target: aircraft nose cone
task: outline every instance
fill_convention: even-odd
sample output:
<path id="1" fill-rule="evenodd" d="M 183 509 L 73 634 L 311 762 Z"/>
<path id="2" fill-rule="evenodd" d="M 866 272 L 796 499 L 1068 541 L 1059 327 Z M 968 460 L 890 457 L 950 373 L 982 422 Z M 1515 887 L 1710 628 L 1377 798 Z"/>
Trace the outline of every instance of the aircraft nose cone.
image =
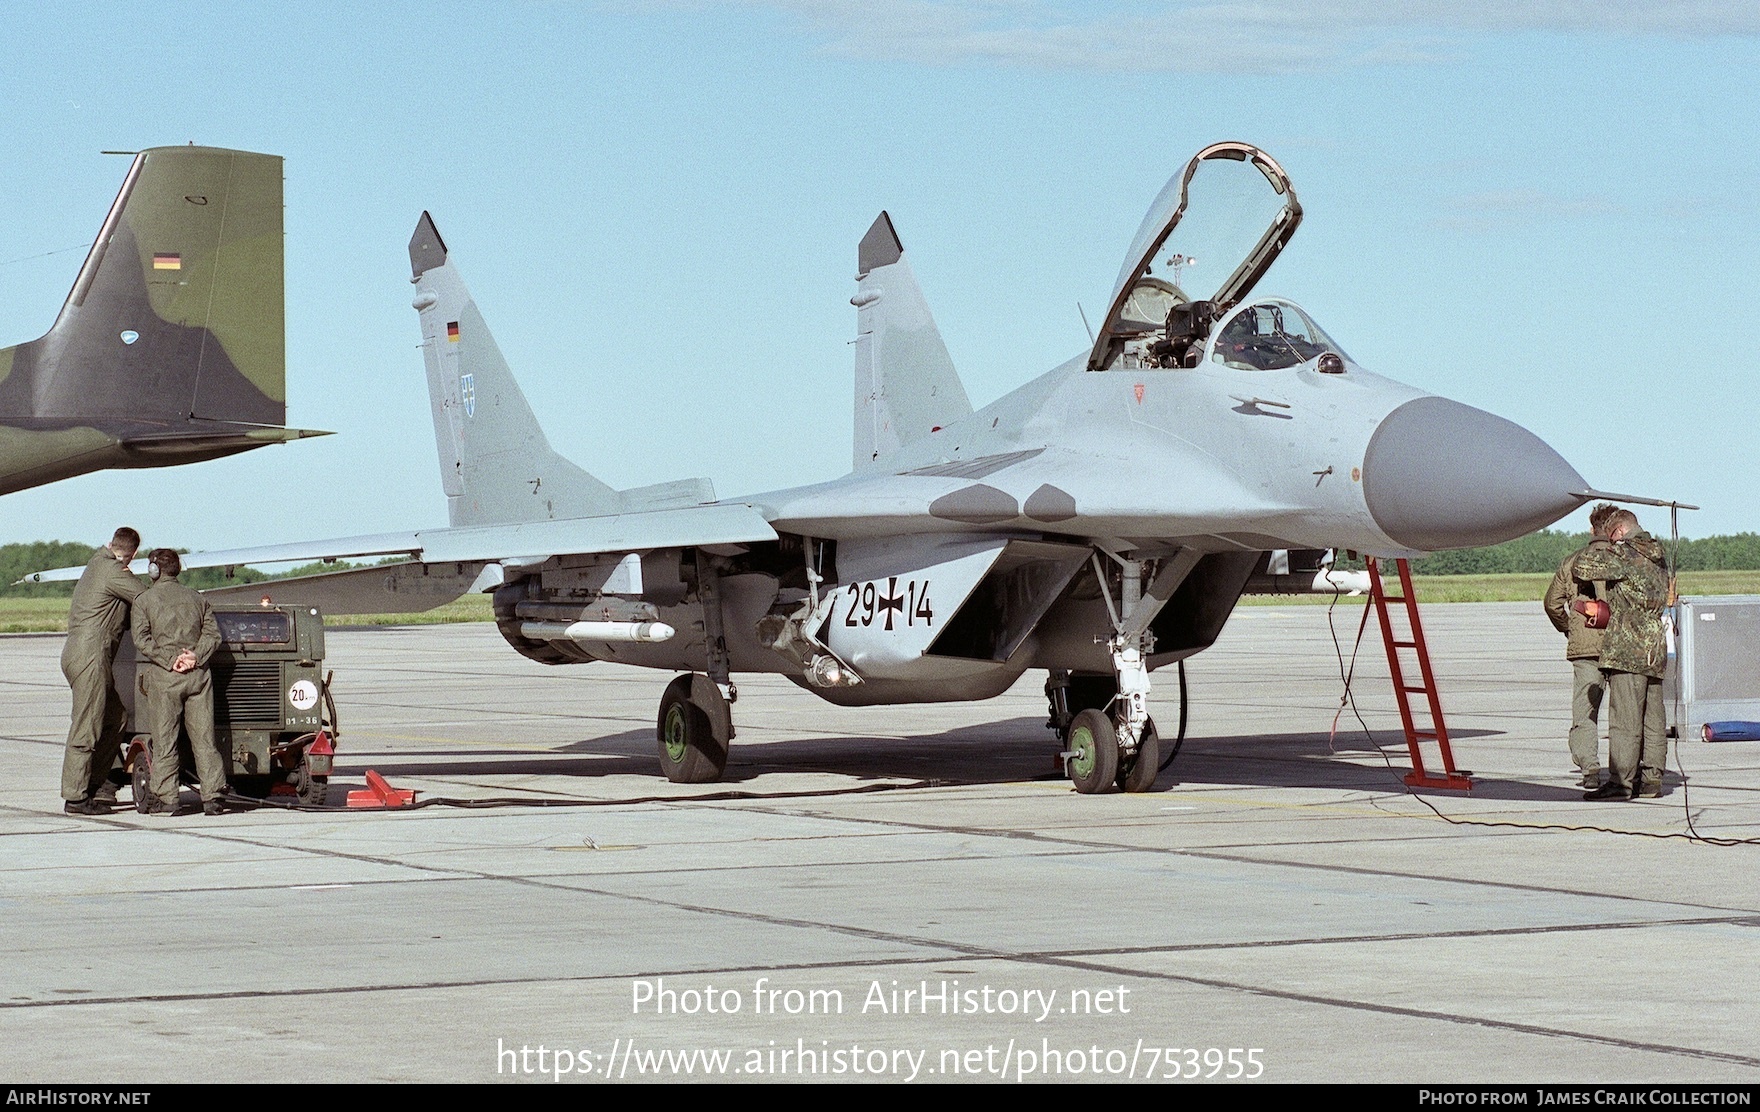
<path id="1" fill-rule="evenodd" d="M 1369 442 L 1363 468 L 1364 496 L 1371 514 L 1383 533 L 1403 546 L 1428 551 L 1489 545 L 1519 537 L 1551 523 L 1582 504 L 1572 493 L 1588 489 L 1581 475 L 1546 443 L 1517 424 L 1478 409 L 1432 395 L 1406 402 L 1385 417 Z"/>

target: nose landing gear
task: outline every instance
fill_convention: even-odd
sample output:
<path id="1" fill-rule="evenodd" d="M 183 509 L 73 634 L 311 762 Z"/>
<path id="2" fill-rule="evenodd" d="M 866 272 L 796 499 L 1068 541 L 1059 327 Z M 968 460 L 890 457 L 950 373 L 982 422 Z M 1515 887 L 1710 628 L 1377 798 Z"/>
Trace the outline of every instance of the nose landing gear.
<path id="1" fill-rule="evenodd" d="M 1155 642 L 1149 624 L 1199 560 L 1197 554 L 1184 549 L 1154 563 L 1153 576 L 1145 589 L 1143 575 L 1152 562 L 1112 557 L 1118 566 L 1118 603 L 1114 603 L 1111 579 L 1096 553 L 1092 563 L 1115 631 L 1108 641 L 1114 675 L 1080 675 L 1054 669 L 1045 687 L 1050 705 L 1050 725 L 1064 741 L 1065 769 L 1078 793 L 1095 795 L 1115 784 L 1122 791 L 1136 793 L 1150 791 L 1161 768 L 1160 739 L 1146 702 L 1151 688 L 1147 660 Z M 1181 670 L 1181 741 L 1183 737 L 1185 685 Z"/>

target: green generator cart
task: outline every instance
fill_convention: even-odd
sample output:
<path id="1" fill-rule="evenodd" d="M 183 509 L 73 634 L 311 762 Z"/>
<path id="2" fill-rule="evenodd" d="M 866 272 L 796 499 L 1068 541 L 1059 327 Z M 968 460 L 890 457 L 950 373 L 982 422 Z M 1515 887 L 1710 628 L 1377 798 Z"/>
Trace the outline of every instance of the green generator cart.
<path id="1" fill-rule="evenodd" d="M 323 618 L 317 608 L 281 605 L 252 606 L 228 605 L 213 608 L 223 643 L 208 664 L 215 691 L 216 742 L 227 760 L 232 791 L 257 798 L 286 794 L 312 806 L 324 802 L 338 734 L 335 706 L 322 666 L 325 650 Z M 116 683 L 126 708 L 124 764 L 132 782 L 135 808 L 144 811 L 149 798 L 151 745 L 143 715 L 136 715 L 137 702 L 144 706 L 144 682 L 131 639 L 124 636 L 115 664 Z M 179 738 L 181 777 L 186 784 L 194 781 L 187 734 Z"/>

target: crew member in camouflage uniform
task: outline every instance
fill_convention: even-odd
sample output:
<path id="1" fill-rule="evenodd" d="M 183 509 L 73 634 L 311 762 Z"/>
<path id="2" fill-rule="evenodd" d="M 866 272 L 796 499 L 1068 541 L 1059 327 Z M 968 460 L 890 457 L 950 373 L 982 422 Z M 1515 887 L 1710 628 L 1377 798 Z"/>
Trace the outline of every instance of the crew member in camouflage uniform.
<path id="1" fill-rule="evenodd" d="M 1659 795 L 1666 747 L 1661 681 L 1666 668 L 1666 646 L 1661 615 L 1668 596 L 1660 543 L 1639 528 L 1636 516 L 1623 508 L 1609 518 L 1609 541 L 1593 543 L 1577 560 L 1575 573 L 1580 580 L 1607 581 L 1611 615 L 1603 645 L 1601 665 L 1606 675 L 1609 709 L 1609 781 L 1583 798 L 1600 800 Z"/>
<path id="2" fill-rule="evenodd" d="M 1667 761 L 1666 702 L 1662 692 L 1662 676 L 1657 676 L 1647 684 L 1640 759 L 1640 778 L 1635 795 L 1642 798 L 1659 798 Z M 1662 597 L 1659 603 L 1658 624 L 1663 624 L 1662 613 L 1670 604 L 1674 593 L 1667 566 L 1665 549 L 1660 539 L 1639 529 L 1634 517 L 1630 525 L 1634 531 L 1624 538 L 1635 552 L 1647 559 L 1661 578 Z M 1665 631 L 1661 636 L 1662 672 L 1667 673 L 1667 636 Z"/>
<path id="3" fill-rule="evenodd" d="M 182 566 L 176 551 L 161 548 L 150 554 L 154 583 L 136 602 L 133 615 L 133 636 L 146 680 L 147 718 L 152 733 L 152 803 L 147 813 L 175 813 L 179 791 L 179 759 L 177 746 L 180 729 L 188 733 L 206 815 L 222 814 L 227 784 L 225 762 L 215 743 L 213 690 L 207 664 L 220 645 L 220 633 L 210 605 L 203 596 L 176 581 Z"/>
<path id="4" fill-rule="evenodd" d="M 124 709 L 111 672 L 115 653 L 130 616 L 130 605 L 145 588 L 127 569 L 140 543 L 139 533 L 127 526 L 117 529 L 110 543 L 94 553 L 73 592 L 69 613 L 67 638 L 61 656 L 61 668 L 72 690 L 72 713 L 62 772 L 61 792 L 67 814 L 106 814 L 115 800 L 115 787 L 107 780 L 120 748 Z"/>
<path id="5" fill-rule="evenodd" d="M 1600 787 L 1599 732 L 1599 711 L 1605 691 L 1604 677 L 1599 664 L 1606 629 L 1589 626 L 1585 614 L 1575 606 L 1581 599 L 1602 597 L 1597 586 L 1580 583 L 1576 575 L 1576 562 L 1591 546 L 1586 546 L 1567 556 L 1560 564 L 1544 597 L 1544 610 L 1555 628 L 1567 636 L 1565 657 L 1573 666 L 1572 723 L 1568 737 L 1569 752 L 1581 775 L 1581 786 L 1590 790 Z M 1608 537 L 1607 521 L 1618 509 L 1604 502 L 1589 514 L 1593 540 L 1604 540 Z"/>

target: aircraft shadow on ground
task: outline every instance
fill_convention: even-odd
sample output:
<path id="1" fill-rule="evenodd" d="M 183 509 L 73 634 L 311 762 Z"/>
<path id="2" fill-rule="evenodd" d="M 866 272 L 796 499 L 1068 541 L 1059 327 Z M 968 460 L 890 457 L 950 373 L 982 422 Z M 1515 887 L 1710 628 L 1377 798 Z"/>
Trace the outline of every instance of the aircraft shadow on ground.
<path id="1" fill-rule="evenodd" d="M 917 781 L 995 784 L 1064 779 L 1055 762 L 1059 746 L 1040 717 L 1023 717 L 930 734 L 907 736 L 850 736 L 765 742 L 760 736 L 735 738 L 722 784 L 747 784 L 781 773 L 820 773 L 862 781 Z M 1316 788 L 1344 791 L 1398 792 L 1411 765 L 1402 733 L 1376 730 L 1367 740 L 1360 730 L 1331 739 L 1323 732 L 1189 737 L 1154 786 L 1157 793 L 1185 786 Z M 462 778 L 491 786 L 497 778 L 537 776 L 660 776 L 652 731 L 637 729 L 528 753 L 494 754 L 475 749 L 458 748 L 345 758 L 336 784 L 348 778 L 348 767 L 372 767 L 387 777 Z M 1578 786 L 1475 776 L 1474 798 L 1554 802 L 1579 798 Z M 1456 741 L 1500 737 L 1499 730 L 1456 730 Z M 1561 747 L 1560 771 L 1569 763 Z M 1163 739 L 1163 760 L 1171 740 Z"/>

